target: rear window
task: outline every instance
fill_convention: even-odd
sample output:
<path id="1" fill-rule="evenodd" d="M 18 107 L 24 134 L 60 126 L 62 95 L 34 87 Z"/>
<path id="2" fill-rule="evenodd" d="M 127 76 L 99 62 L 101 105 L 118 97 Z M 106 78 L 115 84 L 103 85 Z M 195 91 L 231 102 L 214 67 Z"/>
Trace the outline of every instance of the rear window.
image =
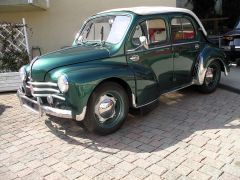
<path id="1" fill-rule="evenodd" d="M 191 40 L 195 38 L 195 31 L 193 26 L 191 22 L 186 18 L 182 18 L 178 17 L 180 18 L 173 18 L 171 22 L 172 38 L 172 39 L 174 42 L 186 40 Z"/>

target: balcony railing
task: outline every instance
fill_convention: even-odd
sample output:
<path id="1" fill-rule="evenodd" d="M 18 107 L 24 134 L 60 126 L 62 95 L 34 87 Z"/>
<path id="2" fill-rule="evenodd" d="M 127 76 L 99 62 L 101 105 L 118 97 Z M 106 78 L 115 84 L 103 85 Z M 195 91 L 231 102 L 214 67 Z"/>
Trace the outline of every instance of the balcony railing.
<path id="1" fill-rule="evenodd" d="M 4 12 L 19 11 L 28 11 L 41 10 L 45 10 L 49 8 L 49 0 L 0 0 L 0 12 Z"/>

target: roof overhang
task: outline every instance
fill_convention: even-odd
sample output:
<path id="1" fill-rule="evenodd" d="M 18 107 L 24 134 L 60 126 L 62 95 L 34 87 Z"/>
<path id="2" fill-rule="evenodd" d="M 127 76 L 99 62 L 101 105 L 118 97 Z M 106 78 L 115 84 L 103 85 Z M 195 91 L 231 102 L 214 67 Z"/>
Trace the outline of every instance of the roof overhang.
<path id="1" fill-rule="evenodd" d="M 49 7 L 49 0 L 0 0 L 0 12 L 10 12 L 27 11 L 44 10 L 48 9 Z"/>

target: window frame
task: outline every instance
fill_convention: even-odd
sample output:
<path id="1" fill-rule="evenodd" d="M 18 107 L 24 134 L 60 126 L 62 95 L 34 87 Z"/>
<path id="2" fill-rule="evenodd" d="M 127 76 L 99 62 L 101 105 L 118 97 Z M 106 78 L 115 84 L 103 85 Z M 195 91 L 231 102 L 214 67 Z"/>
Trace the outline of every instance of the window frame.
<path id="1" fill-rule="evenodd" d="M 157 48 L 165 45 L 169 43 L 170 43 L 170 29 L 168 21 L 168 17 L 165 15 L 163 16 L 147 17 L 143 18 L 136 22 L 136 23 L 133 27 L 130 34 L 128 42 L 130 44 L 130 48 L 127 49 L 127 51 L 131 51 L 132 49 L 136 48 L 132 42 L 132 37 L 133 37 L 135 32 L 135 28 L 142 23 L 147 22 L 145 21 L 155 20 L 159 19 L 164 21 L 165 25 L 166 33 L 166 40 L 161 41 L 149 44 L 147 45 L 149 45 L 149 49 L 151 50 L 153 48 Z M 147 38 L 148 42 L 149 43 L 149 39 L 147 34 Z M 142 27 L 141 28 L 142 30 Z"/>
<path id="2" fill-rule="evenodd" d="M 171 17 L 169 22 L 170 28 L 170 34 L 171 40 L 173 44 L 176 43 L 186 42 L 191 41 L 195 41 L 197 38 L 197 31 L 196 26 L 192 18 L 188 16 L 184 15 L 181 15 L 177 16 L 173 16 Z M 172 31 L 173 33 L 172 28 L 172 20 L 175 18 L 185 19 L 188 20 L 190 22 L 193 28 L 194 32 L 194 38 L 190 39 L 186 39 L 176 40 L 175 41 L 173 40 Z M 183 31 L 182 19 L 181 22 L 181 30 Z"/>

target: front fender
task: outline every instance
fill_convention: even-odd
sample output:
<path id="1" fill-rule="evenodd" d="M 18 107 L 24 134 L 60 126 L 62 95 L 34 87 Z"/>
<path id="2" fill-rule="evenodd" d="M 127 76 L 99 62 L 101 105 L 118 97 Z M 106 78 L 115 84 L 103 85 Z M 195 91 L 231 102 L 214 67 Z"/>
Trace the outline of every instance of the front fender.
<path id="1" fill-rule="evenodd" d="M 221 68 L 223 72 L 224 70 L 225 75 L 228 75 L 229 71 L 230 71 L 229 62 L 224 52 L 220 49 L 207 45 L 202 51 L 199 55 L 197 60 L 195 69 L 196 71 L 194 82 L 194 84 L 198 85 L 202 85 L 204 82 L 205 75 L 208 67 L 212 61 L 217 60 L 221 63 Z"/>
<path id="2" fill-rule="evenodd" d="M 66 95 L 66 101 L 77 114 L 82 112 L 83 108 L 87 106 L 88 99 L 96 87 L 102 82 L 108 79 L 113 78 L 119 79 L 127 83 L 133 93 L 135 93 L 135 79 L 134 75 L 127 64 L 121 63 L 108 63 L 110 64 L 102 63 L 95 63 L 93 64 L 83 65 L 76 67 L 66 67 L 62 70 L 56 71 L 51 73 L 51 77 L 53 78 L 62 73 L 66 74 L 68 78 L 69 82 L 69 89 Z"/>

